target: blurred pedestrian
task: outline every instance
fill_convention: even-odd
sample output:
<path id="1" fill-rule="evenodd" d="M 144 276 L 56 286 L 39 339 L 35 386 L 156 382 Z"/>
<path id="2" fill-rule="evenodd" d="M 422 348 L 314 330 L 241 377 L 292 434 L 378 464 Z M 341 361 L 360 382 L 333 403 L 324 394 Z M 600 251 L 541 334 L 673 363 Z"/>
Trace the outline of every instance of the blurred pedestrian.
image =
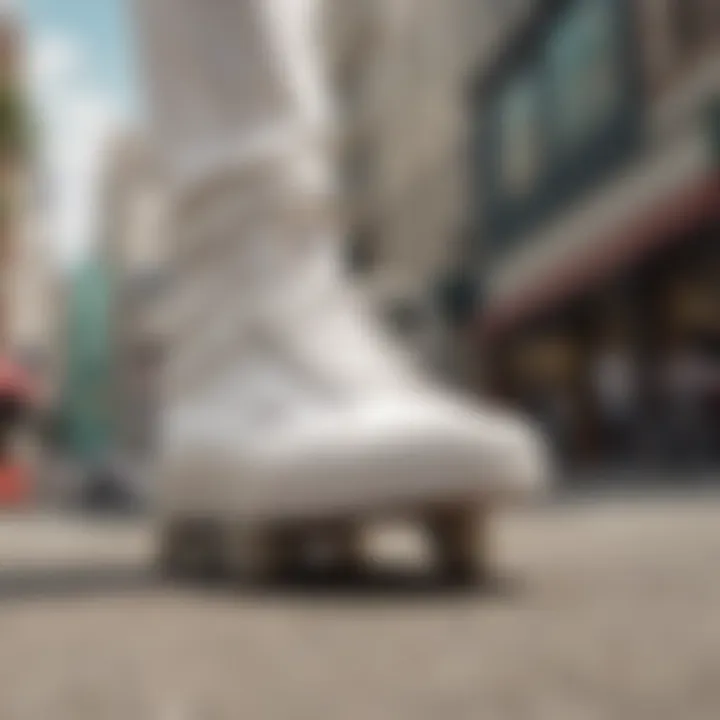
<path id="1" fill-rule="evenodd" d="M 663 376 L 668 447 L 671 461 L 682 466 L 701 466 L 710 459 L 710 421 L 709 410 L 715 378 L 711 364 L 697 348 L 688 343 L 683 343 L 676 346 L 668 356 L 664 365 Z"/>
<path id="2" fill-rule="evenodd" d="M 626 347 L 617 343 L 613 343 L 603 348 L 595 359 L 593 378 L 593 388 L 600 419 L 602 452 L 605 460 L 615 463 L 628 463 L 634 460 L 637 450 L 639 409 L 638 404 L 639 394 L 637 365 L 633 353 Z"/>

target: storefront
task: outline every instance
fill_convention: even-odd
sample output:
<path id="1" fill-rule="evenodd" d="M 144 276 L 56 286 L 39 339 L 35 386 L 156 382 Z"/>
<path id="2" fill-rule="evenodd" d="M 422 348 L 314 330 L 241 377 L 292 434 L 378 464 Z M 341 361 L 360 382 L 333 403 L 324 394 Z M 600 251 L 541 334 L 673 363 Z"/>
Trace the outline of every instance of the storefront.
<path id="1" fill-rule="evenodd" d="M 560 0 L 541 4 L 527 26 L 477 85 L 471 109 L 476 130 L 473 175 L 478 197 L 474 234 L 482 248 L 484 303 L 475 325 L 480 350 L 491 365 L 489 388 L 533 413 L 545 424 L 565 457 L 583 463 L 659 455 L 656 449 L 679 432 L 667 417 L 685 415 L 696 436 L 703 425 L 716 432 L 712 399 L 720 314 L 717 248 L 720 241 L 720 167 L 718 163 L 720 128 L 717 109 L 695 119 L 661 142 L 652 141 L 647 127 L 642 52 L 632 4 L 613 0 Z M 705 457 L 713 442 L 702 443 L 707 447 L 695 454 Z"/>
<path id="2" fill-rule="evenodd" d="M 678 371 L 704 376 L 703 403 L 709 407 L 701 412 L 708 434 L 699 453 L 706 456 L 720 439 L 720 188 L 720 175 L 708 174 L 701 201 L 691 202 L 688 194 L 679 195 L 677 207 L 661 196 L 655 204 L 636 210 L 648 223 L 630 222 L 574 253 L 565 248 L 565 264 L 556 262 L 548 275 L 538 272 L 533 283 L 529 272 L 516 293 L 490 295 L 479 328 L 483 346 L 491 349 L 497 371 L 492 380 L 508 400 L 513 400 L 552 423 L 560 444 L 575 460 L 594 462 L 606 458 L 609 443 L 603 437 L 602 388 L 603 358 L 609 353 L 632 362 L 633 386 L 618 390 L 632 396 L 628 409 L 636 426 L 633 453 L 663 461 L 658 446 L 668 440 L 664 413 L 668 413 L 668 385 L 675 361 L 705 367 Z M 614 246 L 618 252 L 610 263 Z"/>

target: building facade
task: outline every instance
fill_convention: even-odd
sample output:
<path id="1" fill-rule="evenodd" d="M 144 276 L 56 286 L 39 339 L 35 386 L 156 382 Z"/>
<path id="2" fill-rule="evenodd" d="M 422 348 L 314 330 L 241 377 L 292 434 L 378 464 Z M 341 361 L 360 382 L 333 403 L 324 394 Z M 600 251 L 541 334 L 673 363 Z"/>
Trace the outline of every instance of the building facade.
<path id="1" fill-rule="evenodd" d="M 34 366 L 37 370 L 47 369 L 52 336 L 53 278 L 42 227 L 39 221 L 37 186 L 32 155 L 30 121 L 23 90 L 24 66 L 24 39 L 21 25 L 11 14 L 0 17 L 0 189 L 2 206 L 0 260 L 0 343 L 5 353 Z"/>
<path id="2" fill-rule="evenodd" d="M 22 33 L 20 27 L 12 16 L 5 14 L 0 17 L 0 88 L 4 130 L 0 139 L 0 188 L 2 207 L 0 253 L 0 343 L 5 353 L 9 351 L 10 331 L 10 304 L 12 300 L 13 261 L 17 245 L 24 230 L 25 210 L 27 206 L 28 176 L 28 166 L 24 134 L 24 117 L 21 87 Z"/>
<path id="3" fill-rule="evenodd" d="M 683 412 L 717 434 L 717 390 L 714 379 L 720 342 L 719 268 L 720 198 L 717 107 L 720 94 L 720 15 L 717 2 L 674 0 L 559 0 L 533 3 L 507 27 L 503 48 L 478 65 L 470 105 L 473 127 L 473 242 L 466 258 L 483 270 L 484 306 L 475 326 L 477 341 L 492 355 L 492 387 L 543 416 L 569 455 L 590 460 L 605 456 L 609 445 L 604 401 L 632 421 L 635 448 L 667 445 L 670 417 L 677 414 L 678 391 L 670 377 L 689 376 L 704 388 Z M 708 437 L 700 448 L 687 453 L 706 456 L 715 439 Z M 613 356 L 613 373 L 602 361 L 608 355 Z"/>
<path id="4" fill-rule="evenodd" d="M 154 322 L 155 303 L 167 268 L 167 240 L 165 218 L 167 210 L 165 188 L 159 169 L 145 141 L 137 134 L 129 133 L 117 138 L 110 154 L 105 173 L 99 258 L 106 271 L 108 286 L 108 312 L 109 340 L 112 349 L 110 370 L 112 422 L 115 441 L 120 451 L 134 457 L 141 457 L 151 450 L 154 440 L 164 338 Z"/>
<path id="5" fill-rule="evenodd" d="M 344 1 L 326 3 L 328 57 L 342 128 L 338 160 L 343 185 L 348 235 L 348 265 L 376 303 L 378 312 L 427 361 L 447 371 L 447 351 L 454 347 L 447 337 L 445 319 L 438 301 L 438 287 L 452 270 L 465 234 L 467 121 L 464 102 L 467 79 L 475 58 L 487 44 L 487 24 L 481 21 L 489 9 L 462 0 L 402 2 L 398 0 L 370 2 Z"/>
<path id="6" fill-rule="evenodd" d="M 115 440 L 112 342 L 110 328 L 110 280 L 106 264 L 97 255 L 89 258 L 68 277 L 63 306 L 62 332 L 65 346 L 61 395 L 57 410 L 57 444 L 71 461 L 90 465 L 105 461 L 114 448 Z"/>

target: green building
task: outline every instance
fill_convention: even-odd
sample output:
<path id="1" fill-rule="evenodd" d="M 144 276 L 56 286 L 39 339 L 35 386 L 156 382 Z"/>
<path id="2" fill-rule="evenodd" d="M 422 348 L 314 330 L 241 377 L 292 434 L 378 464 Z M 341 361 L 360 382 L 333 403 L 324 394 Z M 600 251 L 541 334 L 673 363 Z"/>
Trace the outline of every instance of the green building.
<path id="1" fill-rule="evenodd" d="M 67 364 L 61 406 L 62 442 L 67 452 L 77 460 L 91 462 L 101 459 L 109 452 L 113 444 L 111 367 L 112 355 L 109 315 L 110 273 L 96 258 L 92 258 L 76 271 L 70 290 L 67 311 Z"/>

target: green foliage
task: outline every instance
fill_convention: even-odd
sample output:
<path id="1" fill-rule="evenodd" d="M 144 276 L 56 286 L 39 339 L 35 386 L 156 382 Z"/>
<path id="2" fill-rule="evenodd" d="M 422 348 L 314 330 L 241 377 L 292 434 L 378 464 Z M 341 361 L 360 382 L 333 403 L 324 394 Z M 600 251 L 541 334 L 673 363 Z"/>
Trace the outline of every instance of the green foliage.
<path id="1" fill-rule="evenodd" d="M 8 84 L 0 88 L 0 157 L 4 159 L 14 159 L 26 155 L 29 150 L 30 140 L 30 124 L 28 111 L 23 97 L 19 90 L 12 85 Z"/>

